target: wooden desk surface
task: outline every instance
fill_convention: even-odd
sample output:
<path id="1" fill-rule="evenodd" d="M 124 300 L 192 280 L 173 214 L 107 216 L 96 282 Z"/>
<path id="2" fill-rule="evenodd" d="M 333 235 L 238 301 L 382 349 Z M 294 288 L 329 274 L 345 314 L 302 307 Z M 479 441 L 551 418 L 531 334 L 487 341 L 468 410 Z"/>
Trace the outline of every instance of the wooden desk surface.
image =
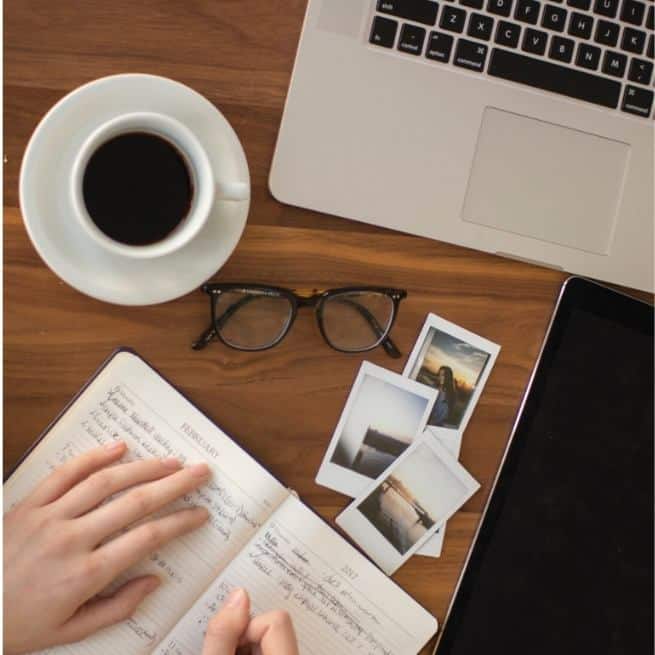
<path id="1" fill-rule="evenodd" d="M 304 11 L 305 1 L 179 0 L 108 1 L 81 0 L 73 5 L 45 0 L 8 0 L 5 5 L 5 180 L 4 465 L 7 470 L 115 345 L 130 345 L 160 369 L 254 455 L 331 522 L 348 499 L 316 485 L 313 480 L 362 357 L 334 353 L 321 340 L 310 313 L 301 316 L 284 344 L 263 354 L 242 354 L 215 344 L 201 352 L 192 352 L 188 344 L 206 326 L 208 302 L 199 291 L 158 307 L 126 308 L 104 304 L 73 291 L 44 266 L 29 242 L 18 211 L 17 182 L 21 157 L 30 134 L 47 108 L 73 88 L 96 77 L 123 72 L 146 72 L 175 78 L 204 94 L 223 111 L 243 141 L 252 174 L 253 202 L 245 237 L 217 279 L 228 281 L 256 280 L 285 286 L 325 288 L 359 282 L 400 286 L 408 290 L 393 337 L 407 355 L 429 310 L 503 345 L 501 354 L 463 441 L 462 462 L 482 484 L 482 489 L 448 525 L 443 556 L 438 560 L 416 557 L 398 572 L 395 579 L 442 621 L 497 467 L 564 275 L 453 246 L 385 231 L 283 205 L 268 194 L 267 177 Z M 404 363 L 376 350 L 368 359 L 399 372 Z"/>

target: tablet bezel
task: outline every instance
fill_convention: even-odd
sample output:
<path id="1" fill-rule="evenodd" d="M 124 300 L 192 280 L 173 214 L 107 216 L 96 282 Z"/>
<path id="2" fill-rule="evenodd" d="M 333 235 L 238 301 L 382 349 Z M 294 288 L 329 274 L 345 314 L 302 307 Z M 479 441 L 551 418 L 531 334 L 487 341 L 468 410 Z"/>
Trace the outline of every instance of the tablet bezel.
<path id="1" fill-rule="evenodd" d="M 631 296 L 579 277 L 570 277 L 563 284 L 538 357 L 516 416 L 509 439 L 473 540 L 469 550 L 433 651 L 433 655 L 449 655 L 456 640 L 458 627 L 472 589 L 476 581 L 476 574 L 493 535 L 493 525 L 504 504 L 504 492 L 515 468 L 523 444 L 516 436 L 529 425 L 537 411 L 549 368 L 563 336 L 572 310 L 580 309 L 639 331 L 653 338 L 653 306 Z"/>

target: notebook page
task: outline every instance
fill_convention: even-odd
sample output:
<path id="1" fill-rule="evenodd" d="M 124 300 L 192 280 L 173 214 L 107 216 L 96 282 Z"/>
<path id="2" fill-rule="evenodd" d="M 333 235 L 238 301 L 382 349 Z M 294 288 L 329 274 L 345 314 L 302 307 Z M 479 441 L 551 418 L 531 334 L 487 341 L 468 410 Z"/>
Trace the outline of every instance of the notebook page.
<path id="1" fill-rule="evenodd" d="M 53 649 L 47 652 L 80 655 L 100 655 L 120 653 L 135 655 L 150 653 L 162 638 L 289 494 L 284 487 L 187 401 L 144 362 L 130 352 L 120 352 L 80 396 L 4 486 L 4 506 L 6 512 L 56 466 L 84 451 L 118 437 L 127 442 L 131 453 L 125 459 L 176 456 L 188 462 L 207 461 L 214 473 L 210 483 L 177 502 L 175 506 L 202 505 L 208 507 L 211 515 L 207 525 L 163 548 L 129 571 L 117 584 L 137 575 L 154 573 L 162 579 L 162 586 L 147 599 L 131 620 L 103 631 L 79 644 Z"/>
<path id="2" fill-rule="evenodd" d="M 221 606 L 227 595 L 236 587 L 243 587 L 249 591 L 253 613 L 258 614 L 275 609 L 286 609 L 292 617 L 302 655 L 407 655 L 418 652 L 436 631 L 437 621 L 294 496 L 290 496 L 241 552 L 220 575 L 164 640 L 155 655 L 196 655 L 200 652 L 208 620 Z"/>

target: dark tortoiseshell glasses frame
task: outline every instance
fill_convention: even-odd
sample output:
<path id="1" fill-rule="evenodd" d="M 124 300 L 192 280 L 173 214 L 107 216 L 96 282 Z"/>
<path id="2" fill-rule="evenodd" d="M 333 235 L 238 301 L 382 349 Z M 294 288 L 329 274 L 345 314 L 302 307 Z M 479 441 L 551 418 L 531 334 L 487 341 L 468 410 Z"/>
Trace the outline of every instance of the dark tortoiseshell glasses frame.
<path id="1" fill-rule="evenodd" d="M 320 332 L 328 345 L 335 350 L 346 353 L 356 353 L 367 352 L 381 346 L 390 357 L 399 358 L 401 354 L 389 335 L 398 313 L 400 303 L 407 295 L 406 290 L 373 286 L 355 286 L 332 289 L 306 296 L 302 296 L 287 288 L 255 284 L 240 284 L 234 283 L 218 284 L 206 283 L 201 290 L 209 295 L 211 312 L 211 324 L 192 344 L 193 350 L 199 350 L 207 346 L 212 340 L 217 339 L 230 348 L 247 351 L 263 351 L 277 346 L 288 334 L 296 318 L 299 307 L 314 307 Z M 346 299 L 348 303 L 356 309 L 369 325 L 377 338 L 374 344 L 360 349 L 344 349 L 334 345 L 330 340 L 326 332 L 324 320 L 324 309 L 326 302 L 340 295 L 369 292 L 386 296 L 392 301 L 392 314 L 387 327 L 381 326 L 377 319 L 366 307 Z M 241 306 L 262 295 L 274 296 L 287 299 L 290 306 L 290 315 L 285 327 L 275 340 L 261 347 L 243 348 L 227 342 L 221 335 L 221 327 Z M 244 297 L 219 315 L 217 311 L 217 303 L 221 294 L 230 291 L 242 292 Z"/>

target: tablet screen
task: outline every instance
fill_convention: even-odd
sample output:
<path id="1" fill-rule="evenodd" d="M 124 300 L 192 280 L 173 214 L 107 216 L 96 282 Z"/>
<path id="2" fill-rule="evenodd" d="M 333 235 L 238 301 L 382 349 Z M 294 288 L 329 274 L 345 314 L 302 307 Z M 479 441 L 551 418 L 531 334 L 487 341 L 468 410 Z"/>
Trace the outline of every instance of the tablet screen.
<path id="1" fill-rule="evenodd" d="M 567 283 L 495 489 L 437 649 L 437 655 L 554 655 L 652 653 L 653 615 L 653 307 L 574 277 Z"/>

